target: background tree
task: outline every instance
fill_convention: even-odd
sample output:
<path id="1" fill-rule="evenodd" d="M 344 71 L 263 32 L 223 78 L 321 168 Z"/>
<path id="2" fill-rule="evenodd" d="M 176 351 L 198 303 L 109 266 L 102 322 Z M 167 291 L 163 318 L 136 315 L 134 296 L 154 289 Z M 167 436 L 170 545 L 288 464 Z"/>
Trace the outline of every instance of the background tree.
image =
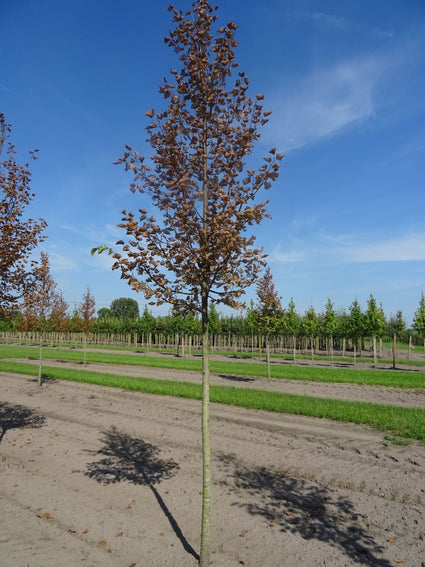
<path id="1" fill-rule="evenodd" d="M 42 370 L 44 333 L 49 328 L 49 321 L 55 308 L 57 309 L 61 300 L 61 296 L 57 290 L 57 285 L 50 273 L 50 267 L 48 254 L 41 251 L 40 258 L 40 263 L 33 268 L 32 279 L 31 286 L 26 286 L 23 304 L 23 308 L 24 318 L 28 321 L 32 321 L 36 324 L 40 334 L 39 339 L 39 361 L 38 384 L 41 387 L 42 379 Z"/>
<path id="2" fill-rule="evenodd" d="M 102 319 L 106 319 L 114 317 L 113 316 L 112 311 L 108 308 L 102 308 L 97 311 L 97 317 Z"/>
<path id="3" fill-rule="evenodd" d="M 265 335 L 266 339 L 266 358 L 268 379 L 270 379 L 270 345 L 269 340 L 270 334 L 276 333 L 278 326 L 278 320 L 282 315 L 282 310 L 281 299 L 276 290 L 270 268 L 267 266 L 264 276 L 259 279 L 257 283 L 257 293 L 258 303 L 255 312 L 255 327 L 258 332 Z"/>
<path id="4" fill-rule="evenodd" d="M 391 314 L 387 326 L 387 331 L 389 335 L 393 337 L 392 353 L 393 355 L 393 369 L 397 368 L 396 367 L 397 347 L 397 339 L 402 340 L 405 338 L 406 332 L 406 324 L 402 314 L 402 310 L 398 310 L 395 316 Z"/>
<path id="5" fill-rule="evenodd" d="M 17 163 L 15 148 L 8 140 L 11 129 L 10 125 L 6 123 L 4 114 L 0 112 L 0 158 L 5 157 L 0 162 L 0 315 L 15 307 L 17 303 L 32 284 L 34 263 L 30 261 L 31 254 L 37 246 L 45 237 L 42 233 L 47 224 L 42 218 L 37 221 L 30 218 L 25 219 L 24 215 L 27 207 L 35 197 L 30 188 L 31 176 L 28 163 L 21 165 Z M 30 157 L 35 158 L 35 152 L 30 152 Z"/>
<path id="6" fill-rule="evenodd" d="M 153 121 L 147 127 L 148 141 L 154 152 L 149 166 L 144 157 L 129 147 L 118 161 L 135 174 L 130 190 L 148 194 L 160 220 L 145 209 L 140 209 L 138 220 L 132 212 L 123 211 L 122 226 L 129 240 L 116 243 L 123 246 L 123 253 L 115 253 L 113 269 L 118 269 L 131 287 L 156 304 L 169 303 L 183 312 L 200 313 L 202 324 L 203 393 L 202 414 L 203 493 L 200 564 L 205 567 L 210 561 L 210 482 L 209 385 L 209 303 L 223 303 L 234 308 L 241 308 L 243 291 L 254 282 L 264 262 L 262 249 L 253 249 L 255 236 L 244 234 L 251 225 L 260 223 L 266 214 L 266 202 L 254 201 L 261 188 L 269 188 L 278 177 L 279 163 L 283 156 L 272 149 L 257 171 L 253 168 L 245 169 L 247 160 L 260 136 L 259 127 L 267 122 L 268 112 L 263 110 L 260 93 L 254 100 L 247 95 L 249 79 L 241 71 L 235 80 L 230 80 L 236 66 L 234 49 L 237 45 L 234 35 L 237 26 L 232 22 L 220 27 L 216 25 L 216 11 L 207 0 L 198 0 L 186 14 L 169 5 L 175 27 L 164 40 L 179 56 L 181 69 L 171 70 L 172 80 L 164 79 L 160 92 L 169 105 L 158 114 L 152 109 L 145 114 Z"/>
<path id="7" fill-rule="evenodd" d="M 139 316 L 139 307 L 137 301 L 131 298 L 120 298 L 113 300 L 110 306 L 111 315 L 120 319 L 137 319 Z"/>
<path id="8" fill-rule="evenodd" d="M 78 313 L 80 320 L 81 330 L 83 331 L 84 353 L 84 366 L 87 362 L 87 333 L 90 329 L 94 323 L 94 315 L 96 311 L 95 304 L 95 299 L 91 293 L 90 289 L 88 286 L 84 295 L 81 302 L 78 307 Z"/>
<path id="9" fill-rule="evenodd" d="M 424 290 L 421 291 L 421 297 L 418 308 L 415 313 L 413 321 L 413 327 L 418 334 L 423 340 L 424 344 L 424 353 L 425 351 L 425 297 Z"/>
<path id="10" fill-rule="evenodd" d="M 296 312 L 295 308 L 295 304 L 293 298 L 291 297 L 288 307 L 283 316 L 283 321 L 285 332 L 292 337 L 293 351 L 293 360 L 295 364 L 296 358 L 296 338 L 299 332 L 301 324 L 300 318 Z"/>
<path id="11" fill-rule="evenodd" d="M 312 305 L 306 312 L 303 319 L 302 324 L 302 328 L 303 332 L 306 337 L 310 337 L 311 358 L 313 362 L 314 356 L 314 339 L 318 331 L 319 327 L 319 319 Z"/>
<path id="12" fill-rule="evenodd" d="M 374 361 L 374 367 L 377 368 L 377 350 L 376 337 L 382 337 L 385 327 L 385 316 L 381 305 L 379 308 L 372 293 L 367 303 L 367 310 L 365 314 L 365 332 L 372 338 Z"/>
<path id="13" fill-rule="evenodd" d="M 333 303 L 329 297 L 326 304 L 325 311 L 321 320 L 321 326 L 322 332 L 326 338 L 326 347 L 330 343 L 331 361 L 331 365 L 333 366 L 334 341 L 334 337 L 338 326 L 338 318 L 336 312 L 335 312 Z"/>
<path id="14" fill-rule="evenodd" d="M 348 326 L 348 332 L 349 336 L 352 340 L 354 353 L 353 361 L 354 365 L 356 361 L 356 346 L 360 341 L 360 355 L 361 353 L 361 340 L 364 336 L 365 330 L 365 317 L 356 298 L 351 305 L 349 309 Z"/>

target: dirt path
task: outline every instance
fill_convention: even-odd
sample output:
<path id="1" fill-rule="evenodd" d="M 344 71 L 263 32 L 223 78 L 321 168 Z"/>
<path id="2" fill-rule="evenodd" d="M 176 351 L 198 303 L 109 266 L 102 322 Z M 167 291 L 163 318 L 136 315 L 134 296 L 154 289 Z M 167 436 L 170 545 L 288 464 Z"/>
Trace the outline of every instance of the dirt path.
<path id="1" fill-rule="evenodd" d="M 0 488 L 1 501 L 0 560 L 1 567 L 73 567 L 80 565 L 96 567 L 194 567 L 199 545 L 201 471 L 199 402 L 155 396 L 63 381 L 46 382 L 40 390 L 30 377 L 1 373 Z M 214 566 L 298 567 L 371 565 L 389 567 L 401 562 L 408 567 L 420 567 L 425 560 L 425 448 L 414 444 L 405 447 L 383 444 L 382 433 L 361 426 L 212 405 L 211 412 L 213 459 L 212 525 Z"/>

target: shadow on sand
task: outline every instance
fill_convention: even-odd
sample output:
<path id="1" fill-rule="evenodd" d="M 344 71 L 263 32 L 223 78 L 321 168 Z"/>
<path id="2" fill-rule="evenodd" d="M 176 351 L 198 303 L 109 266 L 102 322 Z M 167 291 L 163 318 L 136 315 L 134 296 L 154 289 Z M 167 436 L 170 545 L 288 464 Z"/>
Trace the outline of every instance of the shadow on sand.
<path id="1" fill-rule="evenodd" d="M 7 431 L 11 429 L 22 428 L 38 428 L 44 425 L 46 421 L 45 417 L 37 414 L 32 410 L 24 406 L 11 404 L 4 402 L 0 402 L 0 443 Z"/>
<path id="2" fill-rule="evenodd" d="M 281 531 L 300 535 L 305 540 L 315 539 L 337 548 L 347 555 L 353 563 L 383 567 L 391 567 L 392 563 L 377 556 L 385 550 L 367 532 L 367 519 L 355 511 L 352 502 L 346 498 L 339 496 L 332 490 L 310 481 L 294 477 L 283 472 L 275 472 L 263 467 L 248 467 L 236 459 L 234 455 L 221 454 L 219 458 L 219 464 L 225 475 L 224 483 L 231 488 L 238 500 L 233 505 L 246 509 L 249 514 L 258 515 L 279 527 Z"/>
<path id="3" fill-rule="evenodd" d="M 162 461 L 158 456 L 161 449 L 141 439 L 135 438 L 120 432 L 114 426 L 103 434 L 103 447 L 95 453 L 104 457 L 102 459 L 88 464 L 85 474 L 100 483 L 115 483 L 123 481 L 128 481 L 136 485 L 149 486 L 156 500 L 186 552 L 190 554 L 198 560 L 199 556 L 186 539 L 177 522 L 154 485 L 172 477 L 179 468 L 178 464 L 171 459 Z"/>

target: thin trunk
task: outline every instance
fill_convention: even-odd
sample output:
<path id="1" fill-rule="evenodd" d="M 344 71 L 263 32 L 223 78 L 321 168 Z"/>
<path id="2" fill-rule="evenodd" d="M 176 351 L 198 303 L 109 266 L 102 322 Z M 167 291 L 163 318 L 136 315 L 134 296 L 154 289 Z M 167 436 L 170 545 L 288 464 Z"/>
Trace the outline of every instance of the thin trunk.
<path id="1" fill-rule="evenodd" d="M 392 368 L 395 369 L 396 367 L 396 335 L 394 332 L 393 337 L 392 351 L 393 359 L 393 364 Z"/>
<path id="2" fill-rule="evenodd" d="M 39 350 L 39 359 L 38 378 L 38 382 L 37 380 L 38 386 L 40 386 L 41 388 L 42 382 L 42 372 L 43 352 L 43 334 L 41 331 L 40 335 Z"/>
<path id="3" fill-rule="evenodd" d="M 356 339 L 354 339 L 353 342 L 353 366 L 355 366 L 356 362 Z"/>
<path id="4" fill-rule="evenodd" d="M 333 366 L 334 360 L 333 361 L 334 356 L 333 339 L 332 335 L 330 338 L 331 350 L 331 366 Z"/>
<path id="5" fill-rule="evenodd" d="M 209 318 L 208 308 L 209 294 L 208 283 L 205 276 L 201 283 L 201 292 L 202 348 L 202 450 L 203 472 L 202 511 L 200 556 L 199 561 L 200 567 L 206 567 L 210 566 L 211 546 L 211 531 L 210 527 L 211 501 L 211 451 L 209 421 L 209 404 L 210 400 L 209 383 L 209 359 L 210 355 Z M 202 229 L 205 247 L 208 242 L 208 226 L 209 198 L 208 175 L 207 120 L 206 107 L 205 105 L 203 123 L 203 182 L 202 186 L 203 200 L 203 224 Z M 205 271 L 210 266 L 204 266 Z"/>
<path id="6" fill-rule="evenodd" d="M 412 345 L 412 338 L 413 337 L 409 336 L 408 353 L 408 360 L 410 360 L 411 349 Z"/>
<path id="7" fill-rule="evenodd" d="M 294 364 L 296 361 L 296 337 L 297 336 L 293 335 L 293 358 Z"/>
<path id="8" fill-rule="evenodd" d="M 83 334 L 83 362 L 84 368 L 87 364 L 87 339 L 85 331 Z"/>
<path id="9" fill-rule="evenodd" d="M 310 343 L 311 349 L 311 355 L 312 365 L 314 361 L 314 337 L 315 336 L 311 335 L 311 345 Z"/>
<path id="10" fill-rule="evenodd" d="M 271 377 L 270 364 L 270 351 L 269 336 L 267 333 L 266 338 L 266 352 L 267 372 L 267 378 L 269 381 Z"/>
<path id="11" fill-rule="evenodd" d="M 373 347 L 374 363 L 374 367 L 376 370 L 377 366 L 377 345 L 376 336 L 374 336 L 372 337 Z"/>

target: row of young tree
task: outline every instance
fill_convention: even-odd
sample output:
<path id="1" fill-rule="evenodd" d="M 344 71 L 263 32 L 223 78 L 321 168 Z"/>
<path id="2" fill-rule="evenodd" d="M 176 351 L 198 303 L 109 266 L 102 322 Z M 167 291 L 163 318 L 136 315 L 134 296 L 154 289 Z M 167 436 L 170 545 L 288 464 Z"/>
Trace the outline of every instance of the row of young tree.
<path id="1" fill-rule="evenodd" d="M 293 337 L 299 342 L 301 338 L 309 339 L 313 345 L 313 338 L 321 338 L 340 348 L 342 340 L 350 340 L 352 345 L 365 338 L 397 337 L 399 341 L 406 342 L 411 338 L 413 344 L 421 344 L 425 337 L 425 297 L 423 291 L 413 322 L 412 328 L 408 328 L 401 311 L 386 317 L 382 307 L 371 294 L 367 302 L 366 311 L 362 309 L 356 298 L 347 310 L 337 310 L 329 297 L 323 312 L 317 312 L 312 306 L 302 314 L 298 313 L 292 297 L 285 308 L 276 291 L 269 267 L 262 278 L 258 281 L 256 302 L 251 302 L 249 309 L 237 315 L 220 315 L 213 303 L 209 309 L 209 333 L 213 336 L 222 335 L 244 337 L 255 334 L 267 338 L 279 336 Z M 181 334 L 187 336 L 200 335 L 202 331 L 200 318 L 192 314 L 183 315 L 175 309 L 165 316 L 154 316 L 146 305 L 140 315 L 137 300 L 129 298 L 118 298 L 113 300 L 109 308 L 101 308 L 96 312 L 96 301 L 88 287 L 79 304 L 71 312 L 50 273 L 48 255 L 41 251 L 41 265 L 34 268 L 35 276 L 30 294 L 25 294 L 21 303 L 9 311 L 2 311 L 0 330 L 57 332 L 126 333 L 148 336 L 155 342 L 155 335 L 172 335 Z"/>

